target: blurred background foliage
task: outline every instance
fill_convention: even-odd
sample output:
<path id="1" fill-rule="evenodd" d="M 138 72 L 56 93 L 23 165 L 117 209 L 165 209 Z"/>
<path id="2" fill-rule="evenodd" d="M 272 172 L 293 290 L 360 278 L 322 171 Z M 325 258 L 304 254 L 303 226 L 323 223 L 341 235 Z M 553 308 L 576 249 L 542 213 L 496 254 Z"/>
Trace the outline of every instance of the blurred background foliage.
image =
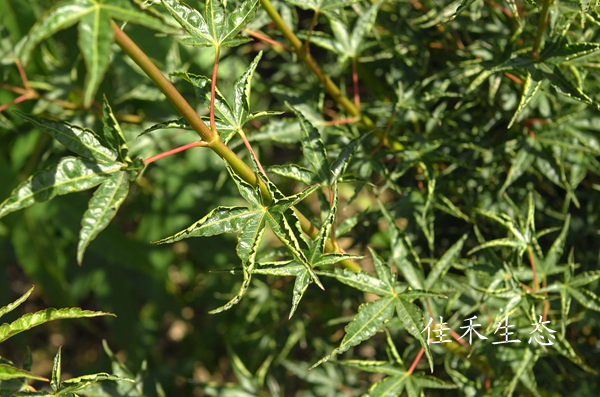
<path id="1" fill-rule="evenodd" d="M 485 240 L 507 237 L 506 227 L 478 214 L 475 208 L 504 213 L 514 219 L 526 213 L 528 194 L 534 195 L 536 231 L 563 226 L 567 212 L 571 216 L 562 264 L 572 248 L 578 273 L 599 268 L 600 163 L 599 58 L 595 50 L 581 57 L 545 62 L 565 73 L 562 83 L 547 77 L 509 127 L 520 101 L 527 74 L 535 74 L 530 55 L 540 13 L 526 2 L 469 1 L 465 11 L 452 21 L 457 1 L 383 1 L 374 28 L 366 34 L 372 44 L 357 57 L 361 107 L 402 151 L 378 146 L 380 139 L 372 133 L 357 152 L 348 171 L 363 182 L 341 184 L 338 226 L 347 218 L 351 227 L 340 242 L 348 252 L 367 255 L 367 244 L 386 259 L 394 255 L 389 228 L 398 226 L 411 242 L 425 270 L 465 233 L 469 235 L 445 282 L 450 300 L 435 303 L 455 331 L 477 300 L 456 285 L 489 285 L 489 249 L 466 255 L 479 244 L 474 224 Z M 181 241 L 169 246 L 149 244 L 183 229 L 219 205 L 243 204 L 220 159 L 209 150 L 193 149 L 148 166 L 110 226 L 91 243 L 82 267 L 76 265 L 77 234 L 91 191 L 63 196 L 8 215 L 0 223 L 0 304 L 7 304 L 35 284 L 37 288 L 23 310 L 72 306 L 115 313 L 118 317 L 53 323 L 18 336 L 0 346 L 0 356 L 23 360 L 26 345 L 33 351 L 33 373 L 48 375 L 57 347 L 63 346 L 63 371 L 75 375 L 109 370 L 110 360 L 101 347 L 102 338 L 134 374 L 145 368 L 143 395 L 234 395 L 358 396 L 384 375 L 367 373 L 329 362 L 309 372 L 307 368 L 338 345 L 359 304 L 373 299 L 331 278 L 323 278 L 326 293 L 310 286 L 295 317 L 288 321 L 293 279 L 256 276 L 247 295 L 232 310 L 213 316 L 206 312 L 225 303 L 240 284 L 227 270 L 239 266 L 233 235 Z M 284 100 L 296 105 L 319 130 L 332 157 L 362 130 L 357 124 L 333 125 L 327 121 L 346 117 L 299 59 L 281 48 L 255 40 L 251 44 L 223 50 L 217 84 L 227 99 L 233 97 L 232 86 L 260 49 L 265 52 L 252 81 L 252 110 L 285 110 Z M 89 110 L 80 107 L 85 69 L 76 41 L 78 29 L 70 27 L 41 42 L 26 69 L 30 86 L 42 95 L 9 108 L 65 121 L 97 130 L 101 128 L 101 106 L 96 101 Z M 137 137 L 146 128 L 179 115 L 141 71 L 115 46 L 110 66 L 98 91 L 106 95 L 125 131 L 132 155 L 145 158 L 196 139 L 191 131 L 167 130 Z M 0 197 L 4 198 L 32 173 L 56 162 L 66 152 L 40 131 L 8 111 L 0 112 Z M 18 97 L 5 86 L 23 87 L 14 59 L 17 44 L 55 0 L 0 0 L 1 105 Z M 130 23 L 125 31 L 165 73 L 180 70 L 210 76 L 214 50 L 183 46 L 169 37 Z M 283 117 L 253 121 L 247 135 L 266 166 L 300 161 L 299 127 L 289 114 Z M 583 14 L 575 1 L 557 1 L 551 9 L 545 49 L 561 49 L 566 43 L 600 43 L 599 14 L 593 6 Z M 586 373 L 564 358 L 550 356 L 537 362 L 534 374 L 542 396 L 598 396 L 598 375 Z M 585 364 L 600 369 L 600 314 L 573 301 L 565 336 Z M 319 15 L 310 47 L 314 57 L 350 98 L 352 91 L 351 67 L 318 39 L 333 33 L 327 15 Z M 444 395 L 484 395 L 483 376 L 466 361 L 433 348 L 437 378 L 456 382 L 449 368 L 457 369 L 468 379 L 460 390 L 438 391 Z M 289 25 L 306 39 L 314 12 L 293 2 L 272 1 Z M 343 358 L 386 360 L 386 334 L 382 333 L 344 354 Z M 419 346 L 396 319 L 386 326 L 406 364 L 411 362 Z M 261 8 L 248 28 L 285 41 Z M 499 259 L 519 269 L 530 266 L 511 246 L 493 250 Z M 488 343 L 480 353 L 504 371 L 511 371 L 503 350 Z M 341 12 L 342 24 L 352 27 L 369 2 L 356 2 Z M 194 99 L 193 87 L 179 80 L 175 85 L 203 116 L 209 112 Z M 301 184 L 273 176 L 283 192 L 299 191 Z M 319 211 L 319 201 L 313 197 L 300 206 L 315 219 Z M 538 238 L 543 252 L 548 251 L 559 231 Z M 260 254 L 271 255 L 276 238 L 269 236 Z M 230 145 L 249 162 L 244 146 L 235 138 Z M 560 318 L 560 304 L 553 301 L 548 315 Z M 379 205 L 385 205 L 396 223 L 389 225 Z M 371 258 L 359 262 L 367 270 L 372 270 Z M 586 288 L 598 292 L 598 280 Z M 430 388 L 424 395 L 442 395 Z M 522 388 L 519 395 L 530 395 L 528 388 Z M 481 319 L 486 310 L 474 310 Z M 229 10 L 239 3 L 227 1 Z M 424 360 L 417 369 L 427 370 Z"/>

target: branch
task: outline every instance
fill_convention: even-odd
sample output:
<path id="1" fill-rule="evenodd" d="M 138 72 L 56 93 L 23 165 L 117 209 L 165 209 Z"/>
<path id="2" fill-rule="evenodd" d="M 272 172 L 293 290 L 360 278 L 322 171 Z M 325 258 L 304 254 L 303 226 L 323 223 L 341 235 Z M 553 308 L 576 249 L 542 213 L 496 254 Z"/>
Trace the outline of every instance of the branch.
<path id="1" fill-rule="evenodd" d="M 257 177 L 256 173 L 227 146 L 221 140 L 218 135 L 209 128 L 177 90 L 147 56 L 118 26 L 115 22 L 111 20 L 111 26 L 115 35 L 115 41 L 123 50 L 144 72 L 157 86 L 198 134 L 208 147 L 230 164 L 234 171 L 243 179 L 254 186 L 260 185 L 261 194 L 268 199 L 272 199 L 269 191 L 264 183 Z M 310 237 L 314 239 L 318 233 L 318 229 L 305 217 L 298 211 L 294 209 L 300 221 L 303 231 Z M 361 267 L 351 260 L 346 260 L 339 262 L 342 266 L 355 271 L 360 271 Z M 340 247 L 328 240 L 325 245 L 326 252 L 340 253 Z"/>

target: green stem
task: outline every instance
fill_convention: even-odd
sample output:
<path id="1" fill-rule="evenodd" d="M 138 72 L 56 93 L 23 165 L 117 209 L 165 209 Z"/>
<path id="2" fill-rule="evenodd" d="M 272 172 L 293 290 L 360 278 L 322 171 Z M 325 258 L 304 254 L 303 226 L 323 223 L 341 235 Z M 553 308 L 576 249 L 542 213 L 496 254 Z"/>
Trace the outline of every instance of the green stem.
<path id="1" fill-rule="evenodd" d="M 543 37 L 546 28 L 550 6 L 553 2 L 553 0 L 543 0 L 539 19 L 538 24 L 537 34 L 536 35 L 532 53 L 533 57 L 537 60 L 542 45 Z"/>
<path id="2" fill-rule="evenodd" d="M 195 111 L 181 95 L 177 90 L 139 47 L 111 20 L 111 24 L 115 37 L 115 41 L 132 60 L 136 63 L 164 94 L 208 146 L 210 148 L 221 157 L 227 161 L 237 174 L 249 183 L 255 185 L 260 184 L 261 192 L 265 197 L 270 198 L 270 193 L 265 185 L 261 182 L 252 169 L 245 164 L 236 154 L 220 140 L 218 135 L 209 128 L 208 128 Z"/>
<path id="3" fill-rule="evenodd" d="M 214 111 L 215 103 L 215 97 L 216 83 L 218 67 L 219 63 L 220 47 L 215 47 L 215 59 L 214 63 L 212 79 L 211 84 L 211 92 L 210 115 L 210 122 L 211 130 L 215 133 L 217 133 L 215 121 Z"/>
<path id="4" fill-rule="evenodd" d="M 118 26 L 115 22 L 111 20 L 111 26 L 115 36 L 115 41 L 132 60 L 136 63 L 164 94 L 202 139 L 210 149 L 227 161 L 236 173 L 243 179 L 254 186 L 259 185 L 262 195 L 269 200 L 272 198 L 265 184 L 259 179 L 254 171 L 246 164 L 227 146 L 221 140 L 218 135 L 207 126 L 177 90 L 147 56 Z M 310 221 L 295 209 L 304 232 L 313 239 L 318 235 L 318 229 L 313 226 Z M 362 270 L 354 261 L 350 260 L 340 261 L 341 266 L 357 271 Z M 326 245 L 327 252 L 340 252 L 339 248 L 327 240 Z"/>
<path id="5" fill-rule="evenodd" d="M 269 0 L 262 0 L 261 3 L 263 7 L 277 27 L 291 44 L 298 56 L 302 59 L 318 78 L 324 86 L 327 92 L 332 96 L 335 101 L 343 107 L 348 113 L 354 117 L 359 117 L 363 125 L 367 128 L 373 128 L 374 124 L 372 120 L 360 112 L 353 103 L 352 101 L 342 94 L 336 85 L 320 68 L 310 54 L 306 52 L 301 41 L 296 36 L 287 26 L 279 14 L 272 5 Z"/>

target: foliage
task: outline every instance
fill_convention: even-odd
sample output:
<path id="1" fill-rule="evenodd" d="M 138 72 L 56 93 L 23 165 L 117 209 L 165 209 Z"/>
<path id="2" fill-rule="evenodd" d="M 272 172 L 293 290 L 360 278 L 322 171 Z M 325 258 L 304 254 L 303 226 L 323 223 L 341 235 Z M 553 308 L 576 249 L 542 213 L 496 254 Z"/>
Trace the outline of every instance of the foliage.
<path id="1" fill-rule="evenodd" d="M 0 5 L 3 81 L 0 93 L 0 197 L 0 265 L 10 277 L 0 281 L 0 299 L 23 296 L 0 310 L 3 317 L 27 299 L 23 286 L 34 282 L 42 294 L 21 317 L 0 326 L 0 355 L 25 358 L 22 367 L 6 360 L 0 363 L 0 395 L 169 395 L 256 396 L 418 395 L 512 396 L 597 395 L 600 316 L 599 280 L 600 146 L 599 20 L 598 2 L 444 1 L 271 0 L 183 1 L 75 0 L 61 3 L 5 0 Z M 89 321 L 50 329 L 30 329 L 53 319 L 104 316 L 110 311 L 120 316 L 99 326 Z M 62 346 L 75 359 L 64 362 L 71 379 L 62 379 Z M 122 363 L 124 357 L 140 370 L 137 376 Z M 98 360 L 100 334 L 108 339 Z M 103 311 L 84 311 L 73 306 L 94 306 Z M 109 364 L 115 376 L 101 371 Z M 46 357 L 58 350 L 53 363 Z"/>
<path id="2" fill-rule="evenodd" d="M 132 379 L 101 373 L 79 377 L 61 381 L 61 349 L 59 348 L 54 360 L 51 380 L 31 373 L 32 358 L 31 351 L 27 349 L 27 354 L 22 369 L 16 368 L 13 363 L 5 358 L 0 366 L 0 389 L 5 396 L 39 396 L 43 395 L 54 396 L 72 396 L 74 391 L 84 395 L 89 387 L 103 381 L 133 381 Z M 0 342 L 3 342 L 17 334 L 48 322 L 60 319 L 81 318 L 111 315 L 111 313 L 89 311 L 76 308 L 70 308 L 58 309 L 50 308 L 39 312 L 25 314 L 11 323 L 4 323 L 0 328 Z M 34 288 L 34 286 L 13 303 L 0 308 L 0 318 L 18 307 L 30 296 Z M 52 392 L 37 392 L 27 383 L 31 380 L 50 382 Z"/>

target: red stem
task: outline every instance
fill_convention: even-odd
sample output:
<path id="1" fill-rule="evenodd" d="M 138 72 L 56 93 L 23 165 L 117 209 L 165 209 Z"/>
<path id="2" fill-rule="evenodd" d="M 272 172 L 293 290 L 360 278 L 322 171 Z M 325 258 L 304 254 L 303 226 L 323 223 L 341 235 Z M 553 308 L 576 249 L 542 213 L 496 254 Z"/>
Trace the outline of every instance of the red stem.
<path id="1" fill-rule="evenodd" d="M 271 44 L 283 47 L 285 49 L 290 52 L 294 51 L 289 47 L 270 38 L 265 35 L 252 31 L 248 29 L 243 30 L 250 35 L 260 40 Z"/>
<path id="2" fill-rule="evenodd" d="M 256 154 L 250 144 L 244 132 L 240 129 L 238 132 L 244 143 L 246 147 L 250 153 L 254 158 L 258 167 L 262 173 L 262 174 L 267 175 L 260 162 Z"/>
<path id="3" fill-rule="evenodd" d="M 168 151 L 161 153 L 144 160 L 144 164 L 149 164 L 155 161 L 160 159 L 194 147 L 206 147 L 207 143 L 203 141 L 196 141 L 191 143 L 190 143 Z"/>
<path id="4" fill-rule="evenodd" d="M 407 372 L 407 373 L 411 375 L 422 356 L 424 352 L 424 348 L 422 346 L 421 348 Z"/>
<path id="5" fill-rule="evenodd" d="M 21 78 L 25 89 L 29 91 L 31 90 L 26 74 L 20 63 L 18 59 L 15 59 L 15 63 L 17 67 Z"/>
<path id="6" fill-rule="evenodd" d="M 353 118 L 348 118 L 337 120 L 333 120 L 325 122 L 326 125 L 339 125 L 352 123 L 361 121 L 360 120 L 360 118 L 356 117 L 351 117 Z"/>
<path id="7" fill-rule="evenodd" d="M 31 98 L 30 97 L 30 96 L 26 94 L 18 97 L 11 102 L 7 104 L 0 106 L 0 112 L 4 111 L 7 108 L 11 106 L 19 103 L 24 101 Z"/>
<path id="8" fill-rule="evenodd" d="M 354 96 L 354 100 L 356 108 L 360 111 L 360 98 L 358 90 L 358 80 L 357 69 L 356 60 L 354 57 L 352 60 L 352 76 L 353 80 Z"/>
<path id="9" fill-rule="evenodd" d="M 215 58 L 212 78 L 211 85 L 211 95 L 210 118 L 210 123 L 211 129 L 216 135 L 217 133 L 215 122 L 214 109 L 215 96 L 216 84 L 217 74 L 219 62 L 219 56 L 220 50 L 217 46 L 215 49 Z"/>

